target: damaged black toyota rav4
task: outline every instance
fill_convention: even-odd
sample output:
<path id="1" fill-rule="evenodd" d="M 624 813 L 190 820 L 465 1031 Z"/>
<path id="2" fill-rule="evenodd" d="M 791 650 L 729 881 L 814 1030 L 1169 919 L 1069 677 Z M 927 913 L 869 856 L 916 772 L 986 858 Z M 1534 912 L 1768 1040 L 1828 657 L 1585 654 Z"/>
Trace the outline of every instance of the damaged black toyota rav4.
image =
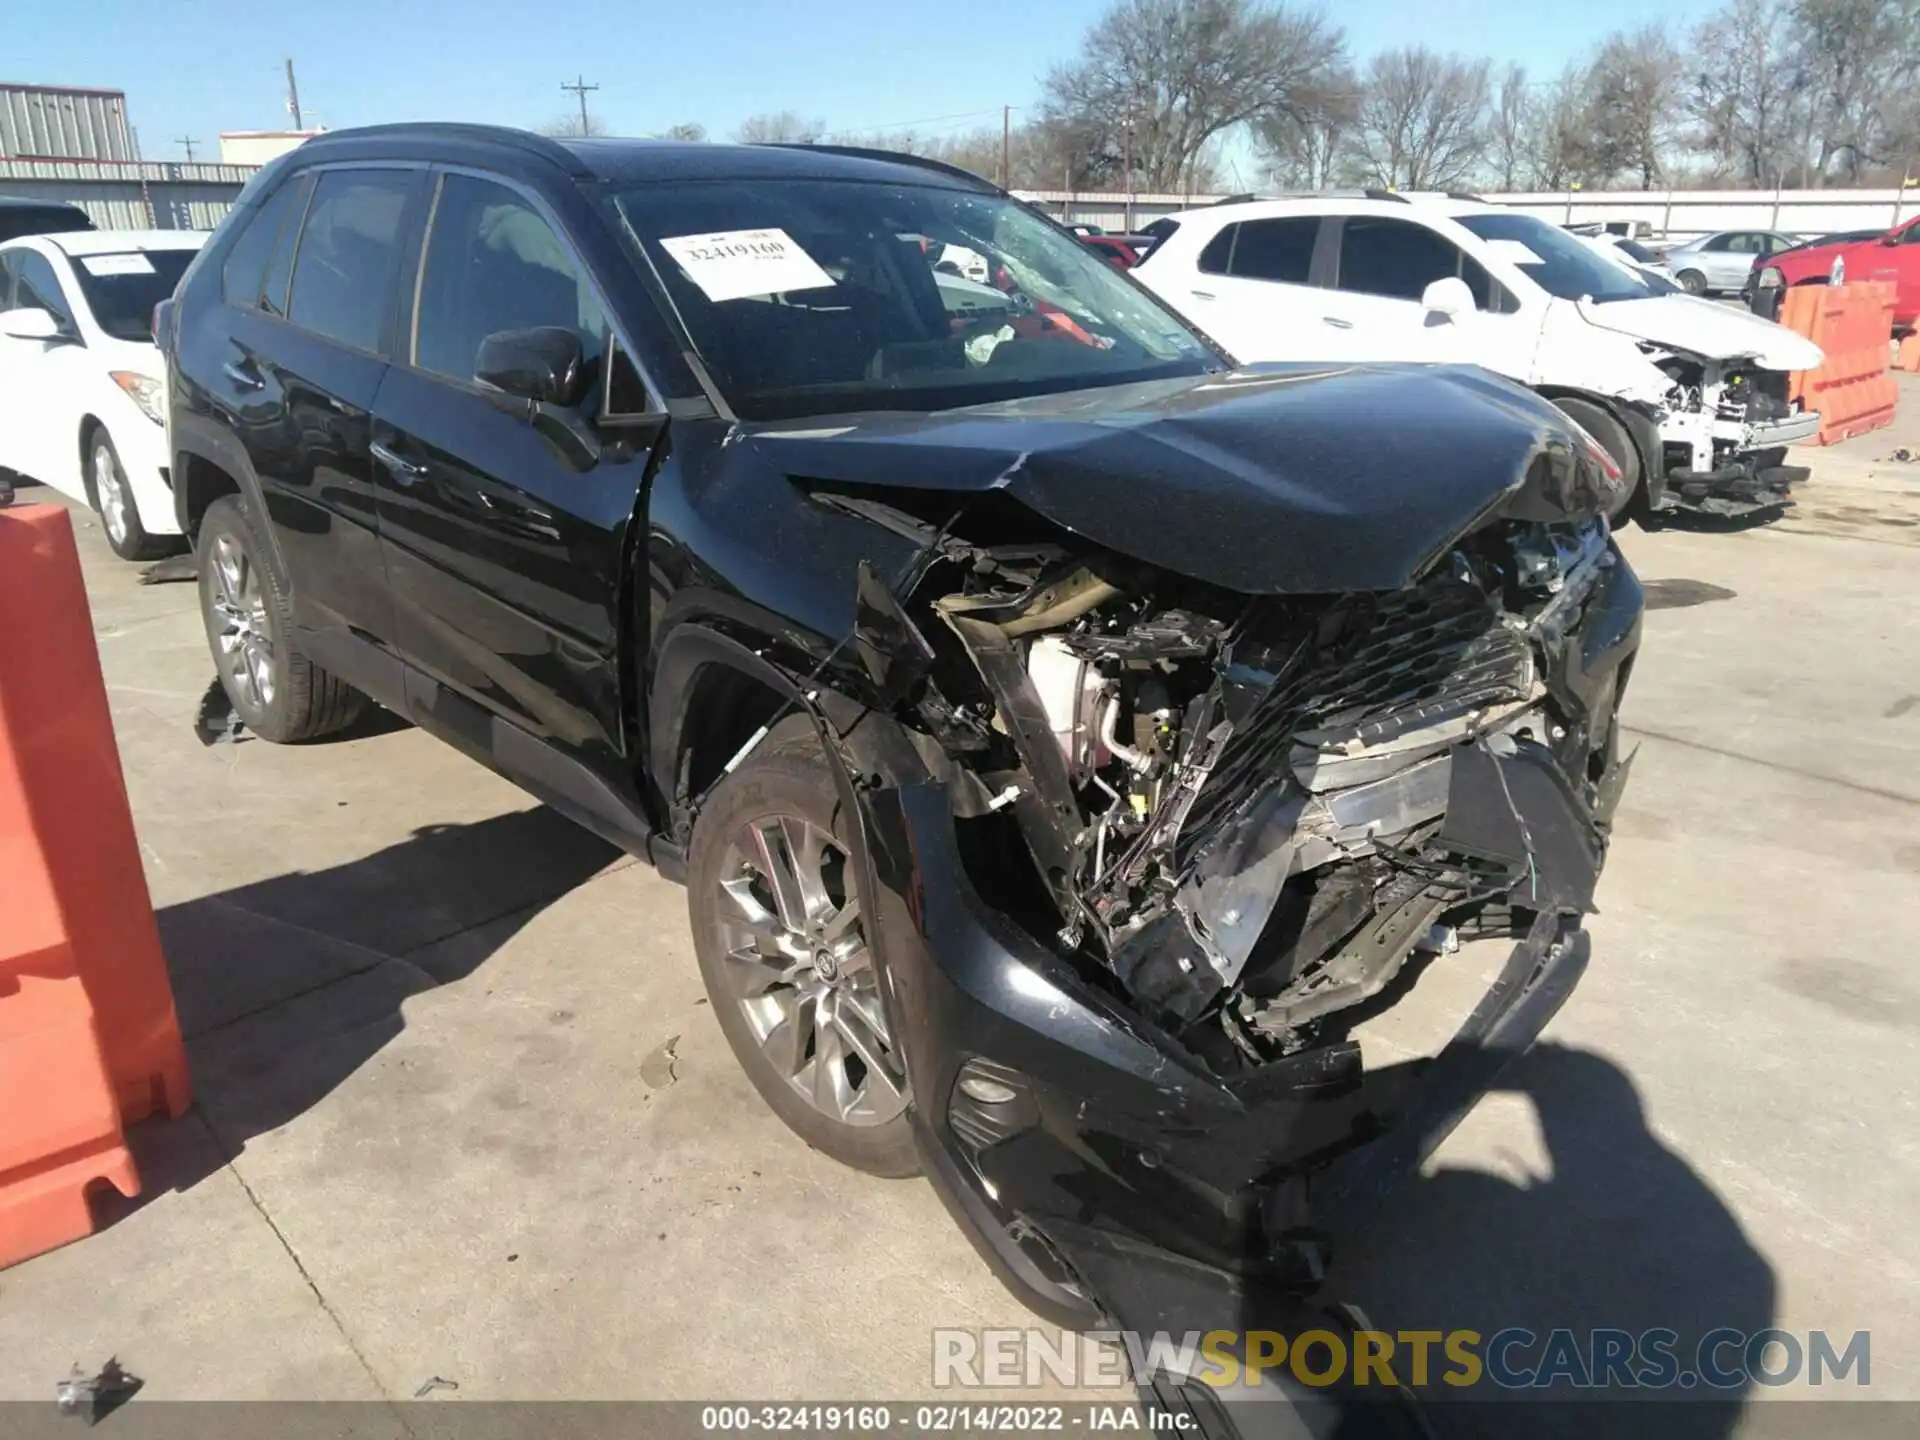
<path id="1" fill-rule="evenodd" d="M 926 1173 L 997 1273 L 1031 1306 L 1063 1322 L 1164 1325 L 1187 1301 L 1310 1276 L 1318 1233 L 1420 1156 L 1560 1005 L 1585 965 L 1588 912 L 1623 771 L 1615 713 L 1640 634 L 1641 588 L 1607 532 L 1621 477 L 1594 444 L 1545 401 L 1475 369 L 1242 368 L 1064 231 L 1001 192 L 945 167 L 845 150 L 546 140 L 471 127 L 399 126 L 321 136 L 260 175 L 164 312 L 176 505 L 197 553 L 208 641 L 236 713 L 259 736 L 291 742 L 342 728 L 369 697 L 475 756 L 562 812 L 686 882 L 698 959 L 723 1032 L 767 1103 L 813 1147 L 877 1174 Z M 1350 1030 L 1449 936 L 1476 927 L 1517 940 L 1506 969 L 1418 1084 L 1377 1105 Z"/>

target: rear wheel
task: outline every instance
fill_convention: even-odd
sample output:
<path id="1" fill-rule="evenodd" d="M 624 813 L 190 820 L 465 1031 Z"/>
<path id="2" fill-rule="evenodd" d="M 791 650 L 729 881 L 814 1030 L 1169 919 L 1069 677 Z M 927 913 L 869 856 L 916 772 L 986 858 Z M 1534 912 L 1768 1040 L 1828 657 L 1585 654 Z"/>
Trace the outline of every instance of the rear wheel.
<path id="1" fill-rule="evenodd" d="M 1626 498 L 1608 518 L 1617 519 L 1628 511 L 1642 495 L 1643 469 L 1638 452 L 1626 427 L 1599 404 L 1574 397 L 1555 398 L 1554 404 L 1592 436 L 1622 470 L 1626 483 Z"/>
<path id="2" fill-rule="evenodd" d="M 165 537 L 152 537 L 144 530 L 130 486 L 112 441 L 105 429 L 96 425 L 88 439 L 88 488 L 110 547 L 120 558 L 131 561 L 144 561 L 160 558 L 175 548 L 174 543 Z"/>
<path id="3" fill-rule="evenodd" d="M 1685 269 L 1676 276 L 1676 281 L 1689 295 L 1704 295 L 1707 290 L 1707 282 L 1703 273 L 1694 269 Z"/>
<path id="4" fill-rule="evenodd" d="M 918 1173 L 903 1056 L 883 1001 L 832 771 L 809 722 L 798 716 L 775 729 L 752 756 L 713 791 L 695 826 L 687 875 L 690 916 L 701 972 L 716 1017 L 740 1064 L 769 1107 L 808 1144 L 846 1165 L 881 1176 L 900 1177 Z"/>
<path id="5" fill-rule="evenodd" d="M 196 538 L 200 600 L 210 648 L 222 685 L 237 716 L 252 733 L 272 742 L 291 742 L 317 738 L 344 729 L 363 711 L 366 697 L 308 659 L 292 641 L 291 611 L 286 586 L 273 569 L 267 545 L 257 531 L 247 504 L 238 494 L 217 498 L 207 509 Z"/>

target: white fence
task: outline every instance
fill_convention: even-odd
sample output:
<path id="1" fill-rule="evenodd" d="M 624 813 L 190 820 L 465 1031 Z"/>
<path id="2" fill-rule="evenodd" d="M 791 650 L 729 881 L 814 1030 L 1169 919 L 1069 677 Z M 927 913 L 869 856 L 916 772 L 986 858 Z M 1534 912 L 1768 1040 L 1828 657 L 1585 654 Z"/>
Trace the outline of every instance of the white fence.
<path id="1" fill-rule="evenodd" d="M 1508 205 L 1556 223 L 1620 219 L 1646 220 L 1656 235 L 1682 239 L 1730 228 L 1762 228 L 1809 235 L 1837 231 L 1889 228 L 1920 215 L 1920 188 L 1867 190 L 1583 192 L 1483 194 L 1485 200 Z M 1092 223 L 1111 231 L 1134 230 L 1161 216 L 1220 200 L 1214 195 L 1125 194 L 1020 191 L 1020 198 L 1040 201 L 1049 212 L 1071 223 Z"/>

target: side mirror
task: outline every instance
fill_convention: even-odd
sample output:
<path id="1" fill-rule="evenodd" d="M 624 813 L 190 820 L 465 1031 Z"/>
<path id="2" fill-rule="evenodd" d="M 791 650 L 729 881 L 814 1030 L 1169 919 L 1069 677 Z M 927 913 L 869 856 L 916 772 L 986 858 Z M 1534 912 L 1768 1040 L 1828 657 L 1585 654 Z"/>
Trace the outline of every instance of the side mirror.
<path id="1" fill-rule="evenodd" d="M 481 340 L 473 371 L 477 380 L 505 393 L 531 402 L 571 409 L 584 398 L 587 380 L 582 344 L 576 332 L 562 327 L 538 327 L 494 332 Z"/>
<path id="2" fill-rule="evenodd" d="M 1888 232 L 1881 237 L 1880 244 L 1884 246 L 1896 246 L 1901 244 L 1906 232 L 1897 230 Z"/>
<path id="3" fill-rule="evenodd" d="M 10 309 L 0 314 L 0 332 L 12 338 L 31 341 L 53 341 L 65 338 L 67 332 L 57 317 L 42 307 Z"/>
<path id="4" fill-rule="evenodd" d="M 1463 279 L 1449 276 L 1434 281 L 1424 290 L 1421 303 L 1429 315 L 1437 315 L 1451 321 L 1476 312 L 1477 308 L 1471 290 Z"/>

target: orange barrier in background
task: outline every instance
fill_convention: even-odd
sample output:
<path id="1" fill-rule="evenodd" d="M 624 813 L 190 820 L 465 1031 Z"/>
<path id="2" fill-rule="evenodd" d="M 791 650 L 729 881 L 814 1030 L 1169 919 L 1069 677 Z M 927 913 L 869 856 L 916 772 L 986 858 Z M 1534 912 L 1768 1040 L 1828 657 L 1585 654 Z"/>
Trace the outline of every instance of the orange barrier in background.
<path id="1" fill-rule="evenodd" d="M 44 505 L 0 510 L 0 883 L 6 899 L 0 905 L 0 1266 L 91 1232 L 86 1192 L 105 1181 L 131 1197 L 140 1185 L 121 1127 L 160 1110 L 177 1117 L 191 1103 L 184 1051 L 131 819 L 70 522 L 64 508 Z"/>
<path id="2" fill-rule="evenodd" d="M 1895 287 L 1890 281 L 1833 286 L 1803 286 L 1788 289 L 1778 321 L 1812 340 L 1824 350 L 1825 362 L 1819 370 L 1796 372 L 1790 378 L 1789 397 L 1822 416 L 1818 443 L 1831 444 L 1891 423 L 1897 399 L 1896 383 L 1888 371 Z"/>
<path id="3" fill-rule="evenodd" d="M 1896 368 L 1910 372 L 1920 372 L 1920 330 L 1908 334 L 1900 341 L 1895 362 Z"/>

